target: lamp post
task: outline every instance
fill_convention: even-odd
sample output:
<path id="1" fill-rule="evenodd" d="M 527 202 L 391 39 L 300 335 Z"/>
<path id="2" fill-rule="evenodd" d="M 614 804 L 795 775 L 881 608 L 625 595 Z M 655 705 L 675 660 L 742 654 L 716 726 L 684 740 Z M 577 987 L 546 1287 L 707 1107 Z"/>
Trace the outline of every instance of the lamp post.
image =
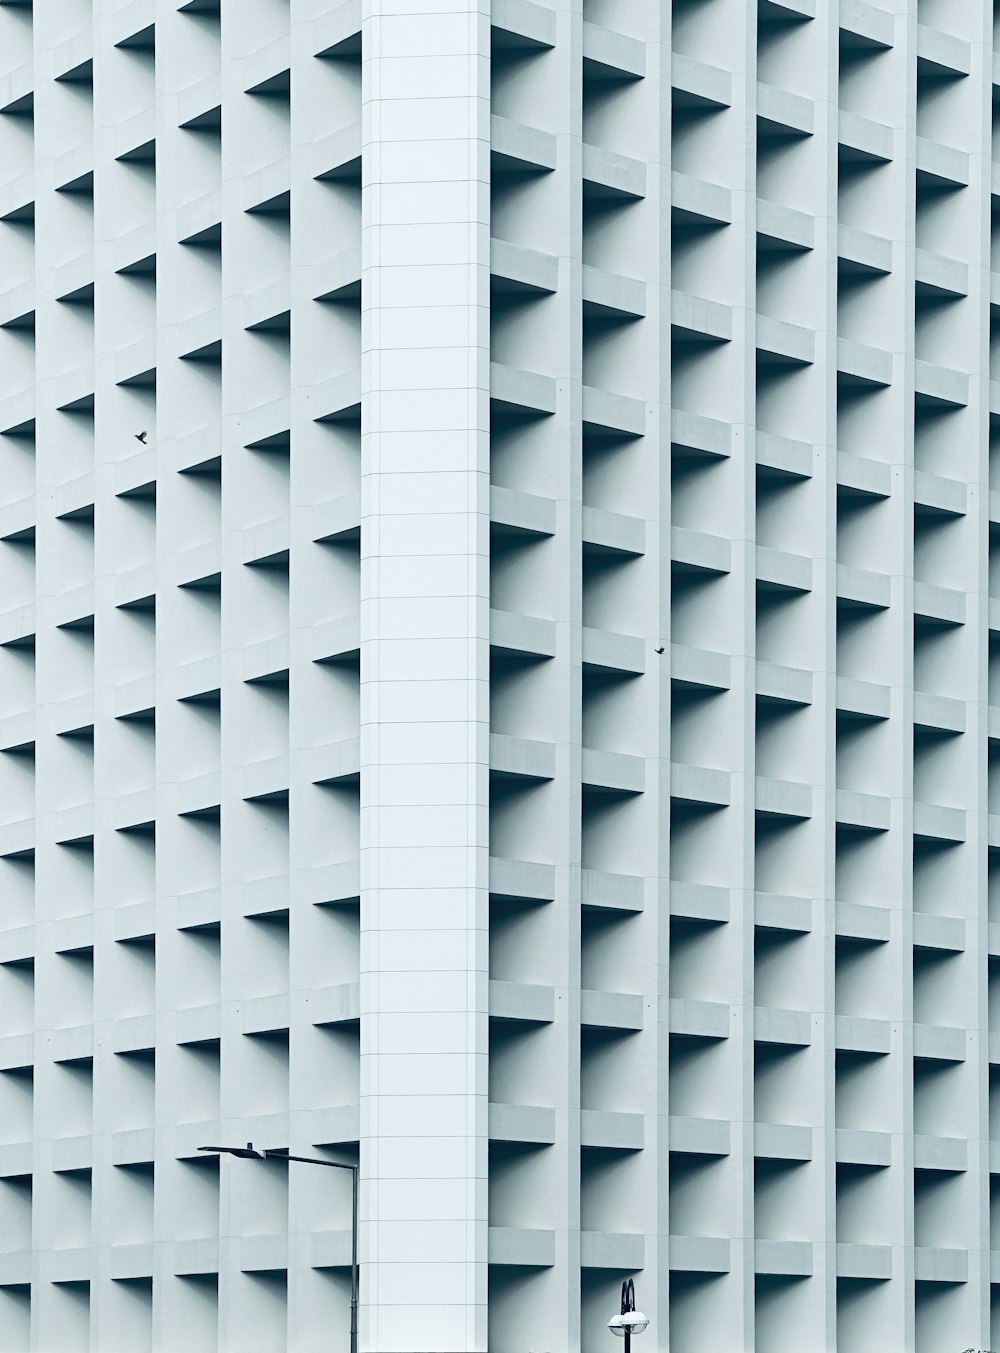
<path id="1" fill-rule="evenodd" d="M 632 1333 L 639 1334 L 646 1330 L 649 1323 L 648 1318 L 635 1307 L 634 1283 L 631 1278 L 622 1283 L 620 1313 L 615 1313 L 608 1322 L 608 1327 L 617 1337 L 624 1337 L 624 1345 L 625 1353 L 631 1353 L 630 1347 Z"/>
<path id="2" fill-rule="evenodd" d="M 199 1151 L 217 1155 L 227 1154 L 240 1159 L 251 1159 L 263 1161 L 271 1159 L 349 1170 L 352 1176 L 352 1262 L 350 1353 L 358 1353 L 358 1306 L 359 1284 L 358 1232 L 359 1165 L 332 1161 L 320 1158 L 295 1155 L 284 1149 L 269 1148 L 265 1149 L 255 1148 L 249 1141 L 245 1148 L 218 1146 L 199 1146 Z"/>

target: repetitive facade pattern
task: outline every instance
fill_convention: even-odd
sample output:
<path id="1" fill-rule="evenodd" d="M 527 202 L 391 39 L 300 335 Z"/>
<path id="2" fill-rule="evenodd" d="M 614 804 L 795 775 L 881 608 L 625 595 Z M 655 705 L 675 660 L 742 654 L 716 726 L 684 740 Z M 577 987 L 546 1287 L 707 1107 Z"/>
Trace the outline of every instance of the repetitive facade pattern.
<path id="1" fill-rule="evenodd" d="M 994 13 L 988 0 L 552 0 L 0 0 L 0 1351 L 254 1353 L 347 1347 L 350 1242 L 347 1176 L 205 1159 L 196 1147 L 219 1140 L 361 1156 L 362 1349 L 390 1353 L 605 1349 L 619 1282 L 634 1273 L 650 1351 L 958 1349 L 1000 1343 L 1000 487 L 990 476 L 1000 420 L 1000 261 L 994 274 L 1000 171 L 993 165 Z"/>

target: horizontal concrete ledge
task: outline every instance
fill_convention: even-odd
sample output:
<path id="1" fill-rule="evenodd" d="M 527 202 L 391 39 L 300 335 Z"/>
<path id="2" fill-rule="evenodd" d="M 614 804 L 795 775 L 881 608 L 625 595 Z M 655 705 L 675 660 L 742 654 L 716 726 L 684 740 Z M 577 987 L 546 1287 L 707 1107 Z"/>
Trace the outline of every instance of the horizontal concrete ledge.
<path id="1" fill-rule="evenodd" d="M 727 922 L 731 915 L 729 890 L 725 887 L 670 880 L 669 884 L 670 916 L 721 923 Z"/>
<path id="2" fill-rule="evenodd" d="M 754 804 L 757 815 L 769 818 L 786 818 L 805 821 L 813 815 L 813 787 L 808 784 L 756 775 Z"/>
<path id="3" fill-rule="evenodd" d="M 754 923 L 757 927 L 773 930 L 796 932 L 802 934 L 809 933 L 812 929 L 812 916 L 813 904 L 811 899 L 807 898 L 756 892 L 754 896 L 753 912 Z"/>
<path id="4" fill-rule="evenodd" d="M 892 1279 L 893 1274 L 892 1251 L 891 1246 L 838 1242 L 836 1246 L 836 1274 L 838 1278 L 852 1278 L 873 1281 Z"/>
<path id="5" fill-rule="evenodd" d="M 729 690 L 732 684 L 732 657 L 728 654 L 705 650 L 672 643 L 670 647 L 670 673 L 673 684 L 683 687 L 701 687 L 718 690 Z"/>
<path id="6" fill-rule="evenodd" d="M 551 1023 L 555 1017 L 555 995 L 553 986 L 537 985 L 507 981 L 489 980 L 489 1012 L 491 1019 L 537 1023 Z"/>
<path id="7" fill-rule="evenodd" d="M 50 1162 L 52 1171 L 56 1173 L 66 1173 L 93 1168 L 93 1138 L 91 1134 L 74 1136 L 58 1137 L 52 1140 L 50 1148 Z"/>
<path id="8" fill-rule="evenodd" d="M 581 755 L 581 776 L 583 789 L 596 793 L 606 793 L 628 795 L 642 794 L 645 789 L 645 760 L 641 757 L 587 747 L 583 747 Z"/>
<path id="9" fill-rule="evenodd" d="M 968 1168 L 968 1141 L 964 1138 L 947 1137 L 919 1134 L 914 1136 L 914 1168 L 955 1173 L 965 1172 Z"/>
<path id="10" fill-rule="evenodd" d="M 670 795 L 673 802 L 722 808 L 731 803 L 731 777 L 728 771 L 705 767 L 691 766 L 673 761 L 670 768 Z"/>
<path id="11" fill-rule="evenodd" d="M 728 1119 L 711 1119 L 672 1115 L 669 1118 L 669 1147 L 672 1152 L 695 1155 L 726 1156 L 731 1152 L 732 1125 Z"/>
<path id="12" fill-rule="evenodd" d="M 556 642 L 556 629 L 554 621 L 507 611 L 490 609 L 490 643 L 492 648 L 511 652 L 533 654 L 543 658 L 555 656 Z"/>
<path id="13" fill-rule="evenodd" d="M 965 841 L 967 832 L 965 810 L 957 808 L 915 801 L 913 805 L 913 830 L 915 838 L 959 843 Z"/>
<path id="14" fill-rule="evenodd" d="M 884 574 L 843 564 L 837 564 L 837 599 L 857 606 L 875 609 L 887 609 L 891 603 L 891 579 Z"/>
<path id="15" fill-rule="evenodd" d="M 914 1277 L 918 1281 L 949 1283 L 963 1283 L 968 1281 L 968 1250 L 917 1246 L 914 1251 Z"/>
<path id="16" fill-rule="evenodd" d="M 675 52 L 671 55 L 671 82 L 674 107 L 685 107 L 722 108 L 732 106 L 732 75 L 730 71 Z"/>
<path id="17" fill-rule="evenodd" d="M 812 478 L 816 452 L 810 443 L 780 435 L 757 430 L 754 435 L 755 455 L 758 468 L 773 476 L 797 479 Z"/>
<path id="18" fill-rule="evenodd" d="M 836 1048 L 841 1050 L 883 1055 L 891 1052 L 892 1042 L 892 1026 L 887 1021 L 840 1015 L 835 1018 Z"/>
<path id="19" fill-rule="evenodd" d="M 555 744 L 494 733 L 490 735 L 490 773 L 503 778 L 533 780 L 552 780 L 555 776 Z"/>
<path id="20" fill-rule="evenodd" d="M 888 1133 L 863 1130 L 838 1128 L 835 1134 L 836 1162 L 841 1163 L 851 1163 L 871 1166 L 888 1167 L 892 1162 L 892 1136 Z"/>
<path id="21" fill-rule="evenodd" d="M 756 107 L 758 124 L 763 123 L 766 130 L 774 132 L 797 132 L 803 135 L 812 135 L 814 128 L 814 106 L 812 100 L 758 80 L 757 85 L 757 102 Z"/>
<path id="22" fill-rule="evenodd" d="M 815 337 L 814 332 L 802 326 L 757 313 L 756 322 L 756 348 L 761 361 L 782 365 L 809 365 L 815 361 Z"/>
<path id="23" fill-rule="evenodd" d="M 646 522 L 642 518 L 588 506 L 582 508 L 582 540 L 585 553 L 600 552 L 614 554 L 642 556 L 646 549 Z"/>
<path id="24" fill-rule="evenodd" d="M 580 1231 L 580 1263 L 583 1268 L 602 1269 L 624 1272 L 641 1270 L 644 1266 L 644 1236 L 639 1234 L 592 1231 Z"/>
<path id="25" fill-rule="evenodd" d="M 969 377 L 967 373 L 951 369 L 916 358 L 914 365 L 915 388 L 918 398 L 923 397 L 926 402 L 935 405 L 963 407 L 969 403 Z"/>
<path id="26" fill-rule="evenodd" d="M 890 938 L 890 913 L 887 908 L 839 902 L 836 905 L 835 922 L 837 935 L 856 939 L 883 942 Z"/>
<path id="27" fill-rule="evenodd" d="M 712 1039 L 728 1038 L 731 1030 L 732 1014 L 729 1004 L 676 998 L 670 998 L 669 1003 L 670 1032 L 673 1034 Z"/>
<path id="28" fill-rule="evenodd" d="M 154 1265 L 154 1247 L 152 1243 L 110 1244 L 108 1257 L 109 1267 L 109 1277 L 119 1281 L 147 1277 L 153 1273 Z"/>
<path id="29" fill-rule="evenodd" d="M 551 1230 L 541 1230 L 490 1226 L 488 1233 L 488 1262 L 493 1265 L 535 1268 L 552 1267 L 555 1262 L 555 1232 Z"/>
<path id="30" fill-rule="evenodd" d="M 915 581 L 913 585 L 913 601 L 914 615 L 952 625 L 963 625 L 966 620 L 966 594 L 955 589 L 938 586 L 924 582 Z"/>
<path id="31" fill-rule="evenodd" d="M 112 1163 L 116 1165 L 142 1164 L 154 1160 L 156 1153 L 156 1134 L 154 1128 L 140 1128 L 120 1131 L 112 1133 Z"/>
<path id="32" fill-rule="evenodd" d="M 645 1000 L 642 995 L 583 989 L 581 993 L 581 1025 L 585 1027 L 638 1031 L 644 1027 Z"/>
<path id="33" fill-rule="evenodd" d="M 851 490 L 855 494 L 862 497 L 885 498 L 891 495 L 893 480 L 893 470 L 888 463 L 844 451 L 837 451 L 837 479 L 838 485 Z"/>
<path id="34" fill-rule="evenodd" d="M 758 583 L 772 590 L 804 593 L 813 589 L 813 561 L 810 557 L 757 545 L 755 552 L 755 570 Z"/>
<path id="35" fill-rule="evenodd" d="M 759 1122 L 754 1125 L 754 1156 L 759 1159 L 767 1159 L 809 1161 L 813 1156 L 813 1130 L 809 1126 L 763 1123 Z"/>
<path id="36" fill-rule="evenodd" d="M 790 246 L 805 250 L 811 250 L 815 244 L 815 218 L 810 214 L 758 196 L 756 203 L 756 228 L 759 247 L 766 248 L 770 245 L 783 249 Z"/>
<path id="37" fill-rule="evenodd" d="M 732 543 L 726 538 L 675 526 L 671 528 L 671 561 L 675 572 L 726 574 L 732 570 Z"/>
<path id="38" fill-rule="evenodd" d="M 913 691 L 913 719 L 916 726 L 949 732 L 960 733 L 965 731 L 966 723 L 966 706 L 964 701 L 920 691 Z"/>
<path id="39" fill-rule="evenodd" d="M 969 284 L 968 264 L 930 250 L 917 248 L 915 252 L 915 278 L 919 290 L 941 296 L 961 297 L 968 294 Z M 921 472 L 917 472 L 918 479 Z"/>
<path id="40" fill-rule="evenodd" d="M 671 412 L 671 439 L 675 454 L 680 451 L 699 456 L 703 455 L 715 458 L 725 458 L 732 454 L 732 426 L 719 420 L 685 410 L 674 408 Z"/>
<path id="41" fill-rule="evenodd" d="M 754 1243 L 754 1265 L 755 1273 L 768 1275 L 811 1276 L 813 1272 L 813 1247 L 811 1242 L 787 1240 L 757 1239 Z"/>
<path id="42" fill-rule="evenodd" d="M 314 1231 L 309 1238 L 309 1261 L 312 1268 L 349 1268 L 352 1260 L 352 1235 L 349 1229 Z"/>
<path id="43" fill-rule="evenodd" d="M 603 77 L 616 78 L 627 76 L 637 79 L 645 76 L 645 44 L 637 39 L 612 30 L 593 22 L 585 21 L 583 25 L 583 48 L 584 70 L 589 78 L 594 79 Z"/>
<path id="44" fill-rule="evenodd" d="M 360 1018 L 360 982 L 344 982 L 321 987 L 315 987 L 301 995 L 301 999 L 305 1014 L 312 1024 L 322 1026 L 351 1022 Z"/>
<path id="45" fill-rule="evenodd" d="M 241 1272 L 270 1272 L 286 1270 L 288 1265 L 289 1237 L 285 1234 L 245 1235 L 239 1238 L 239 1267 Z"/>
<path id="46" fill-rule="evenodd" d="M 496 45 L 502 47 L 506 46 L 552 48 L 556 41 L 556 14 L 550 7 L 533 3 L 532 0 L 492 0 L 491 21 Z M 508 40 L 504 41 L 500 35 L 505 35 Z"/>
<path id="47" fill-rule="evenodd" d="M 892 127 L 857 113 L 839 109 L 837 123 L 837 139 L 844 158 L 849 160 L 887 163 L 895 157 L 895 135 Z"/>
<path id="48" fill-rule="evenodd" d="M 644 197 L 646 192 L 646 162 L 585 142 L 582 145 L 582 174 L 585 196 L 630 198 L 639 199 Z"/>
<path id="49" fill-rule="evenodd" d="M 674 1272 L 727 1273 L 731 1271 L 731 1241 L 727 1238 L 671 1235 L 669 1239 L 669 1269 Z"/>
<path id="50" fill-rule="evenodd" d="M 967 1050 L 967 1041 L 972 1037 L 971 1032 L 963 1028 L 914 1023 L 913 1028 L 913 1052 L 915 1057 L 951 1062 L 960 1062 L 966 1060 Z"/>
<path id="51" fill-rule="evenodd" d="M 755 666 L 756 690 L 758 697 L 775 703 L 802 706 L 813 703 L 813 672 L 802 669 L 789 667 L 757 659 Z"/>
<path id="52" fill-rule="evenodd" d="M 892 819 L 892 801 L 884 796 L 868 794 L 839 788 L 836 792 L 836 821 L 840 825 L 866 831 L 879 832 L 889 831 Z"/>
<path id="53" fill-rule="evenodd" d="M 170 1269 L 176 1276 L 190 1276 L 202 1274 L 216 1274 L 219 1269 L 219 1244 L 217 1239 L 212 1238 L 181 1240 L 173 1243 Z"/>
<path id="54" fill-rule="evenodd" d="M 584 868 L 581 872 L 581 905 L 586 909 L 641 912 L 644 908 L 645 880 L 639 876 L 611 873 Z"/>
<path id="55" fill-rule="evenodd" d="M 509 859 L 504 857 L 491 856 L 489 860 L 489 888 L 491 896 L 498 899 L 507 898 L 547 901 L 553 900 L 555 895 L 555 869 L 551 864 Z"/>
<path id="56" fill-rule="evenodd" d="M 645 1144 L 645 1120 L 643 1114 L 614 1111 L 580 1109 L 580 1126 L 581 1146 L 609 1150 L 642 1150 Z"/>
<path id="57" fill-rule="evenodd" d="M 586 436 L 619 436 L 638 437 L 646 434 L 646 407 L 642 401 L 630 396 L 590 386 L 583 386 L 581 391 L 583 429 Z"/>
<path id="58" fill-rule="evenodd" d="M 535 292 L 540 295 L 551 294 L 559 286 L 559 261 L 554 254 L 543 253 L 540 249 L 529 249 L 524 245 L 515 245 L 504 239 L 490 239 L 490 276 L 494 291 L 514 291 Z"/>
<path id="59" fill-rule="evenodd" d="M 551 171 L 555 169 L 557 160 L 557 139 L 553 134 L 512 119 L 493 114 L 490 118 L 490 133 L 491 155 L 494 173 L 514 172 Z"/>
<path id="60" fill-rule="evenodd" d="M 804 1047 L 811 1045 L 813 1017 L 806 1011 L 779 1009 L 771 1007 L 754 1007 L 754 1042 L 774 1044 L 791 1047 Z"/>
<path id="61" fill-rule="evenodd" d="M 544 1145 L 554 1144 L 556 1138 L 556 1117 L 554 1108 L 540 1106 L 496 1103 L 490 1102 L 488 1109 L 489 1135 L 491 1140 Z"/>
<path id="62" fill-rule="evenodd" d="M 673 218 L 680 223 L 701 224 L 730 224 L 733 218 L 732 193 L 729 188 L 674 170 L 671 174 L 671 205 Z"/>
<path id="63" fill-rule="evenodd" d="M 674 342 L 690 342 L 694 343 L 731 341 L 733 333 L 732 307 L 675 289 L 671 294 L 671 328 Z"/>
<path id="64" fill-rule="evenodd" d="M 0 1254 L 0 1286 L 27 1286 L 31 1284 L 34 1257 L 34 1253 L 30 1250 L 19 1250 Z"/>
<path id="65" fill-rule="evenodd" d="M 646 283 L 640 279 L 617 274 L 593 265 L 585 264 L 582 269 L 582 294 L 585 314 L 613 318 L 618 317 L 643 318 L 646 313 Z"/>
<path id="66" fill-rule="evenodd" d="M 893 382 L 893 358 L 890 352 L 853 340 L 838 338 L 837 343 L 837 369 L 843 383 L 857 385 L 887 387 Z"/>
<path id="67" fill-rule="evenodd" d="M 550 536 L 556 532 L 556 504 L 554 499 L 498 486 L 491 486 L 489 492 L 489 513 L 492 526 L 498 534 L 506 533 L 519 535 Z"/>
<path id="68" fill-rule="evenodd" d="M 918 135 L 916 139 L 916 165 L 918 176 L 935 184 L 946 186 L 968 186 L 970 175 L 970 156 L 964 151 Z"/>
<path id="69" fill-rule="evenodd" d="M 581 632 L 582 646 L 582 663 L 584 668 L 641 674 L 646 670 L 646 655 L 647 641 L 632 635 L 619 634 L 608 630 L 584 626 Z"/>
<path id="70" fill-rule="evenodd" d="M 916 51 L 917 69 L 923 69 L 929 74 L 942 74 L 946 76 L 967 76 L 972 68 L 972 47 L 953 34 L 919 23 L 916 27 Z"/>
<path id="71" fill-rule="evenodd" d="M 553 378 L 537 372 L 527 371 L 497 363 L 490 362 L 490 399 L 495 413 L 532 414 L 543 416 L 554 414 L 556 407 L 556 383 Z"/>
<path id="72" fill-rule="evenodd" d="M 915 946 L 961 953 L 966 947 L 966 923 L 963 918 L 951 916 L 941 916 L 923 912 L 913 912 L 913 941 Z"/>
<path id="73" fill-rule="evenodd" d="M 844 45 L 887 49 L 893 47 L 894 35 L 893 15 L 863 0 L 840 0 L 839 26 L 847 40 Z"/>

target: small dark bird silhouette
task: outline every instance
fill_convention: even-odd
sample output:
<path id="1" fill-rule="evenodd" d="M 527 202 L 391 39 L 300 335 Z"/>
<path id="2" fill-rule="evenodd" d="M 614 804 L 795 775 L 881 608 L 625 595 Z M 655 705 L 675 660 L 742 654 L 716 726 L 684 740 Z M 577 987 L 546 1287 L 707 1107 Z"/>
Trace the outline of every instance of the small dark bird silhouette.
<path id="1" fill-rule="evenodd" d="M 134 435 L 136 440 L 145 445 L 147 440 L 147 432 L 148 431 L 144 430 Z"/>
<path id="2" fill-rule="evenodd" d="M 665 651 L 665 646 L 660 646 L 655 648 L 654 652 L 655 651 L 658 655 L 662 655 Z"/>

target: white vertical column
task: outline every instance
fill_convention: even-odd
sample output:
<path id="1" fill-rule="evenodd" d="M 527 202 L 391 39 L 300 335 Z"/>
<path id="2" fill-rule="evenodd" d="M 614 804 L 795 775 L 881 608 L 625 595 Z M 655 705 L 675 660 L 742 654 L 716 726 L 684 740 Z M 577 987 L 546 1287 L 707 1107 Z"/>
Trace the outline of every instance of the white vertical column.
<path id="1" fill-rule="evenodd" d="M 487 1281 L 488 490 L 489 0 L 363 0 L 363 236 L 361 720 L 361 1164 L 362 1349 L 389 1350 L 485 1350 Z"/>

